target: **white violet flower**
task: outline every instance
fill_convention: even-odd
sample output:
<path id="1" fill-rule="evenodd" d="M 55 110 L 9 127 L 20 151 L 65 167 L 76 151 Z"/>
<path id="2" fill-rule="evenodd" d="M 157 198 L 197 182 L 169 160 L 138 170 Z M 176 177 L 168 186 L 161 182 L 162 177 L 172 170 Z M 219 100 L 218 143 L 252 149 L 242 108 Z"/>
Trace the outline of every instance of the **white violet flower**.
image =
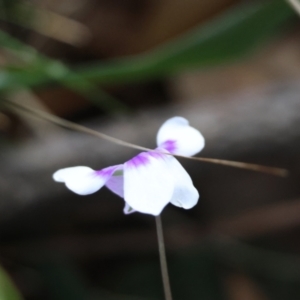
<path id="1" fill-rule="evenodd" d="M 200 132 L 194 128 L 189 126 L 189 122 L 185 119 L 181 117 L 173 117 L 165 122 L 158 131 L 157 138 L 157 142 L 158 148 L 147 152 L 142 152 L 123 164 L 108 167 L 97 171 L 85 166 L 79 166 L 60 169 L 53 174 L 53 179 L 58 182 L 64 182 L 67 187 L 76 194 L 83 195 L 93 194 L 105 185 L 110 190 L 124 199 L 125 203 L 124 213 L 127 214 L 136 211 L 157 216 L 169 202 L 185 209 L 189 209 L 196 205 L 200 195 L 193 185 L 191 178 L 175 157 L 164 153 L 187 156 L 191 156 L 202 150 L 204 146 L 204 139 Z"/>

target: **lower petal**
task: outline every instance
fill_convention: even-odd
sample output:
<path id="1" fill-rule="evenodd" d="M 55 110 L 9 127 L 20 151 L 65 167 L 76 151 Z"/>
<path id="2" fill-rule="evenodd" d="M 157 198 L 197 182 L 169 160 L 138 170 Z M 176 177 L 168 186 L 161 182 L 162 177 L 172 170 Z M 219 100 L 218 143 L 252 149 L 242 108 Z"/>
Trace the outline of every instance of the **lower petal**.
<path id="1" fill-rule="evenodd" d="M 174 185 L 174 180 L 172 175 L 171 175 L 167 161 L 168 159 L 166 155 L 153 151 L 148 152 L 143 152 L 124 164 L 124 199 L 129 206 L 135 210 L 144 213 L 155 215 L 159 215 L 164 207 L 170 202 L 173 193 Z"/>
<path id="2" fill-rule="evenodd" d="M 170 202 L 174 205 L 185 209 L 189 209 L 193 207 L 197 204 L 199 198 L 199 194 L 196 188 L 195 188 L 189 175 L 176 158 L 170 156 L 168 161 L 169 163 L 170 169 L 174 177 L 175 181 L 174 191 Z"/>
<path id="3" fill-rule="evenodd" d="M 88 167 L 82 166 L 75 167 L 65 168 L 59 170 L 53 174 L 53 179 L 58 182 L 64 182 L 67 188 L 68 188 L 75 193 L 81 195 L 88 195 L 94 193 L 100 189 L 112 175 L 114 171 L 115 167 L 109 167 L 99 171 L 96 171 Z"/>

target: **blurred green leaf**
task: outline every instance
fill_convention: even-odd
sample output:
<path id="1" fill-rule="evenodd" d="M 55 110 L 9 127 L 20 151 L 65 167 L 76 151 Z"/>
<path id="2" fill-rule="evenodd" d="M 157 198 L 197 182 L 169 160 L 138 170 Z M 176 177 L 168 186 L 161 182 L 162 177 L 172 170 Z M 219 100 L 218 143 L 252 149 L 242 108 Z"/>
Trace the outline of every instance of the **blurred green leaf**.
<path id="1" fill-rule="evenodd" d="M 18 71 L 11 71 L 1 75 L 0 82 L 0 89 L 14 88 L 16 84 L 30 86 L 40 85 L 50 80 L 56 80 L 73 89 L 85 92 L 90 89 L 91 82 L 87 84 L 86 80 L 92 80 L 101 83 L 110 83 L 123 82 L 170 75 L 187 68 L 205 67 L 236 59 L 248 53 L 268 38 L 296 14 L 283 0 L 274 0 L 262 4 L 252 3 L 233 10 L 181 37 L 146 54 L 138 55 L 131 58 L 111 60 L 103 63 L 95 63 L 91 66 L 80 67 L 75 72 L 65 68 L 57 68 L 59 63 L 44 59 L 40 59 Z M 23 44 L 13 39 L 4 33 L 0 31 L 0 45 L 18 50 L 22 49 L 26 56 L 28 49 Z M 56 69 L 67 71 L 55 73 Z M 49 74 L 49 70 L 53 70 L 55 74 Z"/>
<path id="2" fill-rule="evenodd" d="M 34 12 L 32 8 L 33 6 L 28 1 L 16 0 L 1 0 L 0 3 L 0 8 L 2 8 L 0 11 L 0 19 L 7 22 L 12 23 L 18 24 L 22 26 L 27 24 L 29 25 L 34 22 L 35 16 Z"/>
<path id="3" fill-rule="evenodd" d="M 65 259 L 53 257 L 39 265 L 39 269 L 45 282 L 50 294 L 51 299 L 60 300 L 81 300 L 88 299 L 88 290 L 85 285 L 79 273 L 73 265 Z"/>
<path id="4" fill-rule="evenodd" d="M 139 80 L 143 78 L 165 76 L 188 68 L 205 67 L 236 59 L 248 53 L 268 38 L 281 27 L 292 17 L 296 14 L 283 0 L 274 0 L 269 2 L 261 4 L 253 3 L 233 10 L 181 37 L 172 42 L 164 45 L 151 52 L 128 59 L 121 59 L 93 65 L 83 68 L 77 70 L 83 77 L 95 80 L 102 83 L 111 83 L 135 80 Z"/>
<path id="5" fill-rule="evenodd" d="M 5 92 L 14 92 L 19 89 L 27 88 L 51 82 L 58 82 L 64 86 L 82 95 L 95 104 L 99 106 L 108 112 L 121 111 L 128 111 L 127 107 L 91 82 L 87 80 L 79 74 L 75 73 L 65 65 L 59 61 L 48 58 L 40 54 L 33 48 L 28 46 L 0 30 L 0 46 L 7 49 L 22 62 L 21 66 L 19 61 L 13 65 L 12 64 L 7 67 L 0 70 L 0 91 Z"/>
<path id="6" fill-rule="evenodd" d="M 23 299 L 13 283 L 12 282 L 6 273 L 1 267 L 0 270 L 0 299 L 3 300 L 19 300 Z"/>
<path id="7" fill-rule="evenodd" d="M 0 3 L 0 18 L 4 20 L 10 19 L 10 18 L 14 17 L 15 9 L 16 5 L 22 0 L 1 0 Z"/>

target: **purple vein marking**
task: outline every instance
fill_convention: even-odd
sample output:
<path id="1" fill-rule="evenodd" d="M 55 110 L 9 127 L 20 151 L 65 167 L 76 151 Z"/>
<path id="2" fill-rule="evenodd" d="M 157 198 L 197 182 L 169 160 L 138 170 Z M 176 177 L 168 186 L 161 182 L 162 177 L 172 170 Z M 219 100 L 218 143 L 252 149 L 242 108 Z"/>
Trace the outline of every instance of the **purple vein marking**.
<path id="1" fill-rule="evenodd" d="M 147 152 L 143 152 L 134 157 L 126 163 L 128 166 L 129 167 L 134 167 L 136 168 L 140 166 L 145 166 L 151 163 L 150 160 L 151 157 L 157 159 L 162 159 L 164 155 L 161 153 L 154 151 L 151 151 Z"/>
<path id="2" fill-rule="evenodd" d="M 108 167 L 101 170 L 97 171 L 96 170 L 94 174 L 97 176 L 99 176 L 107 178 L 112 176 L 116 168 L 117 167 Z"/>
<path id="3" fill-rule="evenodd" d="M 176 142 L 175 140 L 169 140 L 165 141 L 162 145 L 161 143 L 160 147 L 166 149 L 168 152 L 173 153 L 175 153 L 173 152 L 177 149 Z"/>
<path id="4" fill-rule="evenodd" d="M 141 153 L 129 160 L 127 163 L 129 167 L 138 167 L 143 165 L 147 165 L 150 161 L 149 158 L 146 154 L 148 153 L 144 152 L 142 153 Z"/>

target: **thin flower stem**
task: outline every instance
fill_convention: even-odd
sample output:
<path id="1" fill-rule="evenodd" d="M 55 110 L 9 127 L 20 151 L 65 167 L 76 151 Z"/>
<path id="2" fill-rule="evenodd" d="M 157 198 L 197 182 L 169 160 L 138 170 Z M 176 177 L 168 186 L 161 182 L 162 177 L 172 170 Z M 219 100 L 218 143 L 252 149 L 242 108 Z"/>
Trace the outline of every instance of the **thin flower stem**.
<path id="1" fill-rule="evenodd" d="M 62 127 L 81 132 L 107 140 L 116 144 L 131 148 L 140 150 L 145 151 L 153 151 L 153 149 L 147 148 L 118 139 L 86 127 L 63 119 L 46 112 L 35 109 L 23 104 L 17 103 L 12 100 L 8 100 L 2 99 L 2 101 L 7 103 L 7 105 L 13 105 L 13 106 L 28 112 L 38 117 L 53 123 Z M 284 177 L 288 176 L 288 171 L 285 169 L 266 166 L 248 163 L 219 159 L 203 157 L 189 157 L 185 156 L 166 153 L 158 151 L 167 155 L 172 155 L 176 157 L 192 160 L 210 163 L 244 169 L 260 172 L 272 175 Z"/>
<path id="2" fill-rule="evenodd" d="M 168 272 L 166 256 L 164 240 L 163 234 L 162 223 L 160 215 L 155 217 L 157 233 L 158 241 L 158 245 L 160 261 L 162 277 L 164 290 L 165 296 L 165 300 L 172 300 L 172 295 L 170 285 L 169 276 Z"/>

